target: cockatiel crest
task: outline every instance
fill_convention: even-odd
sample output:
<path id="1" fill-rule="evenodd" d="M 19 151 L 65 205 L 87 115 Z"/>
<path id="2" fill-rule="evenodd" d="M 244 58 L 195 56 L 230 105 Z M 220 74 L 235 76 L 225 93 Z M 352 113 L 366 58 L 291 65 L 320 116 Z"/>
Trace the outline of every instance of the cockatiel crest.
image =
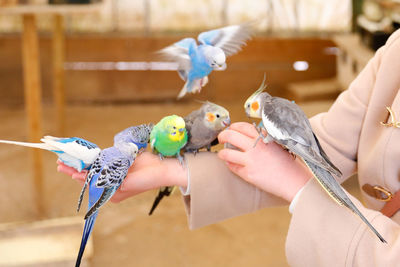
<path id="1" fill-rule="evenodd" d="M 247 116 L 253 118 L 262 118 L 261 101 L 261 93 L 268 87 L 265 83 L 266 79 L 266 75 L 264 73 L 264 78 L 261 85 L 260 86 L 246 101 L 244 105 L 244 108 Z M 268 93 L 263 93 L 266 94 Z"/>

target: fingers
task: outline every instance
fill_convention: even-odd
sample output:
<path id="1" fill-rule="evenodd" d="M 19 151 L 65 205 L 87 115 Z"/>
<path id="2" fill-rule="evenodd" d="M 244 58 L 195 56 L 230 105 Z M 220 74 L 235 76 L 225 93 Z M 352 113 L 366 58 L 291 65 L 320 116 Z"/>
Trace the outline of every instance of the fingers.
<path id="1" fill-rule="evenodd" d="M 71 167 L 67 166 L 61 162 L 59 161 L 57 161 L 58 166 L 57 167 L 57 171 L 60 172 L 64 173 L 73 177 L 71 178 L 80 181 L 84 181 L 86 177 L 87 173 L 87 171 L 78 172 L 77 170 Z"/>
<path id="2" fill-rule="evenodd" d="M 251 138 L 246 135 L 242 134 L 242 133 L 235 130 L 228 129 L 223 131 L 218 135 L 218 139 L 220 143 L 229 143 L 239 148 L 244 151 L 246 151 L 250 149 L 254 146 L 255 142 L 254 139 Z"/>
<path id="3" fill-rule="evenodd" d="M 236 150 L 226 149 L 222 149 L 222 150 L 218 152 L 218 157 L 223 160 L 228 162 L 240 165 L 245 166 L 247 162 L 247 158 L 244 152 L 241 152 Z"/>
<path id="4" fill-rule="evenodd" d="M 228 167 L 232 172 L 246 180 L 245 177 L 246 177 L 245 172 L 245 168 L 243 166 L 229 162 L 226 162 L 226 163 Z"/>
<path id="5" fill-rule="evenodd" d="M 65 164 L 57 162 L 58 163 L 57 170 L 59 172 L 61 172 L 71 176 L 75 173 L 77 172 L 77 170 L 71 167 L 65 165 Z"/>
<path id="6" fill-rule="evenodd" d="M 257 131 L 253 125 L 249 123 L 245 122 L 237 122 L 230 125 L 229 129 L 231 129 L 239 132 L 253 139 L 257 138 L 259 135 Z"/>
<path id="7" fill-rule="evenodd" d="M 129 192 L 123 192 L 119 190 L 118 190 L 110 200 L 113 203 L 118 203 L 128 198 L 133 195 Z"/>
<path id="8" fill-rule="evenodd" d="M 130 197 L 149 190 L 161 187 L 163 185 L 151 177 L 157 177 L 160 174 L 155 174 L 156 169 L 149 167 L 147 168 L 143 168 L 139 170 L 135 170 L 134 172 L 129 173 L 122 184 L 120 188 L 116 193 L 111 199 L 112 202 L 117 203 L 122 201 Z"/>
<path id="9" fill-rule="evenodd" d="M 86 178 L 87 173 L 85 172 L 77 172 L 73 174 L 72 175 L 72 179 L 76 179 L 75 180 L 84 182 Z"/>

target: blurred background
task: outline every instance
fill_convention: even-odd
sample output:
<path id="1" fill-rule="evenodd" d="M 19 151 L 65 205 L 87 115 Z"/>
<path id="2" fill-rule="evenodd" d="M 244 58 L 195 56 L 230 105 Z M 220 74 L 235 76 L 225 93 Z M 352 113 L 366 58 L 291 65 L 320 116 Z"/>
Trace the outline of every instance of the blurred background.
<path id="1" fill-rule="evenodd" d="M 164 116 L 170 114 L 186 115 L 201 105 L 194 100 L 208 100 L 228 108 L 233 121 L 248 121 L 243 111 L 243 102 L 260 84 L 266 72 L 269 93 L 296 101 L 310 117 L 328 110 L 339 93 L 346 89 L 368 61 L 400 23 L 400 1 L 358 0 L 255 0 L 251 1 L 229 0 L 105 0 L 101 1 L 33 0 L 0 0 L 0 139 L 37 142 L 43 135 L 83 137 L 104 148 L 112 145 L 113 135 L 126 127 L 149 122 L 157 122 Z M 109 203 L 102 208 L 82 265 L 92 266 L 286 266 L 284 243 L 290 219 L 287 206 L 267 209 L 192 231 L 188 230 L 185 212 L 179 192 L 163 201 L 151 217 L 147 215 L 156 191 L 144 193 L 118 204 Z M 41 153 L 32 149 L 0 144 L 0 266 L 73 266 L 79 246 L 84 214 L 75 211 L 80 185 L 68 176 L 56 172 L 56 156 L 48 152 Z M 158 58 L 154 52 L 185 37 L 196 37 L 201 31 L 257 20 L 255 35 L 239 53 L 227 59 L 227 70 L 213 72 L 202 92 L 177 101 L 176 96 L 184 84 L 172 67 Z M 350 179 L 344 185 L 358 197 L 358 186 L 355 179 Z"/>

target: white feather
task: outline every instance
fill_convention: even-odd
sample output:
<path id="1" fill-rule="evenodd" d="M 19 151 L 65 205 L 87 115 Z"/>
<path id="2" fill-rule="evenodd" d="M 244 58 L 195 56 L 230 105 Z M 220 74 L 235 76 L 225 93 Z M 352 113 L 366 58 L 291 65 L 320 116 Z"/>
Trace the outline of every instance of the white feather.
<path id="1" fill-rule="evenodd" d="M 56 148 L 53 150 L 59 150 L 63 151 L 71 156 L 76 158 L 82 160 L 84 163 L 89 164 L 93 163 L 95 159 L 101 151 L 100 148 L 96 148 L 90 149 L 75 142 L 63 143 L 57 141 L 58 138 L 50 136 L 46 136 L 40 140 L 45 143 L 54 147 Z"/>
<path id="2" fill-rule="evenodd" d="M 162 55 L 165 59 L 172 61 L 174 61 L 178 63 L 178 69 L 185 70 L 190 70 L 191 66 L 191 63 L 190 58 L 188 54 L 188 49 L 175 45 L 172 45 L 160 50 L 158 53 Z"/>
<path id="3" fill-rule="evenodd" d="M 271 135 L 274 139 L 283 140 L 287 139 L 287 137 L 272 121 L 268 119 L 268 118 L 263 112 L 262 120 L 263 124 L 269 135 Z"/>
<path id="4" fill-rule="evenodd" d="M 48 150 L 52 150 L 56 148 L 55 147 L 48 144 L 42 143 L 38 143 L 20 142 L 16 141 L 0 140 L 0 143 L 9 144 L 17 145 L 22 146 L 28 147 L 37 148 Z"/>

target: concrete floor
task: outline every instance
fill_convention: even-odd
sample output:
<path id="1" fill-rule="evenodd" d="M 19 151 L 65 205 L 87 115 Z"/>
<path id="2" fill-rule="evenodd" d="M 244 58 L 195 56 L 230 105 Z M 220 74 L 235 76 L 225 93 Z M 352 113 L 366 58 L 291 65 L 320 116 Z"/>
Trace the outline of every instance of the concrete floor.
<path id="1" fill-rule="evenodd" d="M 174 195 L 161 203 L 153 216 L 146 215 L 157 192 L 147 192 L 118 204 L 109 203 L 102 208 L 94 230 L 93 238 L 94 244 L 94 256 L 90 262 L 97 267 L 116 266 L 287 266 L 284 249 L 285 238 L 290 220 L 290 216 L 286 206 L 261 210 L 255 213 L 232 219 L 193 231 L 188 230 L 185 212 L 179 194 Z M 79 136 L 94 142 L 103 148 L 112 145 L 112 138 L 115 133 L 129 126 L 147 122 L 156 122 L 163 116 L 169 114 L 185 115 L 200 105 L 195 102 L 185 103 L 121 105 L 71 106 L 67 108 L 67 132 L 65 136 Z M 0 145 L 0 223 L 8 222 L 32 220 L 34 216 L 31 189 L 30 149 L 7 145 Z M 45 165 L 44 170 L 46 210 L 50 218 L 76 215 L 75 210 L 77 200 L 81 187 L 67 176 L 56 172 L 56 155 L 46 152 L 43 153 Z M 22 141 L 26 140 L 24 109 L 8 109 L 0 107 L 0 139 L 18 140 Z M 218 103 L 230 110 L 232 121 L 247 120 L 243 112 L 242 103 Z M 44 110 L 44 134 L 54 134 L 55 125 L 52 107 L 46 106 Z M 332 102 L 328 101 L 301 105 L 308 116 L 327 110 Z M 357 191 L 357 184 L 351 181 L 348 186 L 352 192 Z M 80 244 L 76 244 L 77 251 Z M 84 216 L 82 211 L 79 216 Z"/>

